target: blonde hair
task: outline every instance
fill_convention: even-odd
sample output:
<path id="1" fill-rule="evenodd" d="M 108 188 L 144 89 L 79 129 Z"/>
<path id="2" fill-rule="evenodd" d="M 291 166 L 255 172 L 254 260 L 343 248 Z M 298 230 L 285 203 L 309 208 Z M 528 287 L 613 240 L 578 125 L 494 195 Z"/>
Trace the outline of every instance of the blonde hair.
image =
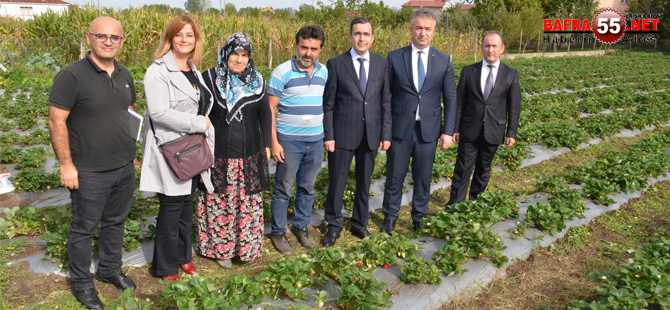
<path id="1" fill-rule="evenodd" d="M 196 40 L 194 50 L 189 54 L 190 58 L 189 63 L 194 64 L 196 67 L 201 65 L 203 48 L 202 37 L 200 31 L 195 21 L 190 16 L 182 15 L 175 18 L 166 28 L 161 41 L 158 47 L 154 53 L 154 59 L 156 60 L 162 58 L 172 47 L 172 39 L 189 23 L 193 29 Z"/>

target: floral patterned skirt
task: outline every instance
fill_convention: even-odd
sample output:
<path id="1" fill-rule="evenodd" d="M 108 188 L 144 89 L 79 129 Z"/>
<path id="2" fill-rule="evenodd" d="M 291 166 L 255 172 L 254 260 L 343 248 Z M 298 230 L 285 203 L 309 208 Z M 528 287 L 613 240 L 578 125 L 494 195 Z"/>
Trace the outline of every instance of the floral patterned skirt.
<path id="1" fill-rule="evenodd" d="M 245 195 L 245 177 L 243 173 L 244 164 L 243 159 L 216 159 L 212 171 L 212 178 L 217 189 L 216 180 L 226 178 L 228 184 L 224 193 L 218 192 L 209 193 L 198 190 L 197 198 L 196 249 L 203 256 L 216 259 L 229 259 L 238 255 L 241 261 L 251 261 L 259 258 L 262 254 L 264 226 L 262 194 Z"/>

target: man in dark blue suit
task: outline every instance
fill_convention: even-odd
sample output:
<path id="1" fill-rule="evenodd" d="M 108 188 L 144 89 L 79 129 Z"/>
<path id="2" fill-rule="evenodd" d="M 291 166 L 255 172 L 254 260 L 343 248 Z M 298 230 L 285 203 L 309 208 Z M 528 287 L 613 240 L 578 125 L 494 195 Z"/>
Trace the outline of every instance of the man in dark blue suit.
<path id="1" fill-rule="evenodd" d="M 410 156 L 412 158 L 413 192 L 411 217 L 416 230 L 421 229 L 421 220 L 427 216 L 432 168 L 435 159 L 436 145 L 438 141 L 441 148 L 446 149 L 451 145 L 454 129 L 456 109 L 456 88 L 453 68 L 447 55 L 430 46 L 436 27 L 436 18 L 433 12 L 426 9 L 419 9 L 413 15 L 411 25 L 412 45 L 389 52 L 388 59 L 391 83 L 392 142 L 387 154 L 387 176 L 383 204 L 384 221 L 381 230 L 388 233 L 392 232 L 399 214 L 402 196 L 403 182 L 409 167 Z M 442 100 L 444 100 L 444 111 L 442 111 Z"/>
<path id="2" fill-rule="evenodd" d="M 355 156 L 356 191 L 351 221 L 351 233 L 361 239 L 371 235 L 367 230 L 369 208 L 368 204 L 370 182 L 378 147 L 386 151 L 391 143 L 391 127 L 390 86 L 387 59 L 368 51 L 374 40 L 373 26 L 367 18 L 359 17 L 352 20 L 350 28 L 350 40 L 353 47 L 340 55 L 330 59 L 327 64 L 329 75 L 325 87 L 323 99 L 324 121 L 324 148 L 328 151 L 329 185 L 325 208 L 325 219 L 328 224 L 328 231 L 321 243 L 326 247 L 334 245 L 343 229 L 342 216 L 343 196 L 350 166 Z"/>

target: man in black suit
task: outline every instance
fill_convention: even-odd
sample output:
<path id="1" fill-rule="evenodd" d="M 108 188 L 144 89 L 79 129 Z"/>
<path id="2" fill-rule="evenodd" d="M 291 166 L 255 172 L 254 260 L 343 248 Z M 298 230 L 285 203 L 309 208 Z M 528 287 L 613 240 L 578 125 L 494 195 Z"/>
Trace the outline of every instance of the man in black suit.
<path id="1" fill-rule="evenodd" d="M 325 247 L 333 246 L 343 230 L 342 217 L 343 195 L 352 158 L 355 157 L 356 190 L 351 223 L 351 233 L 362 239 L 371 234 L 366 230 L 369 210 L 368 206 L 370 182 L 378 147 L 386 151 L 391 144 L 391 114 L 389 92 L 390 87 L 387 61 L 382 57 L 368 51 L 374 40 L 373 26 L 370 21 L 362 16 L 352 20 L 350 28 L 350 40 L 353 47 L 344 53 L 329 60 L 327 66 L 329 75 L 325 87 L 323 99 L 324 121 L 324 148 L 328 151 L 329 185 L 325 208 L 325 219 L 328 224 L 328 230 L 322 242 Z"/>
<path id="2" fill-rule="evenodd" d="M 436 18 L 433 12 L 426 9 L 418 9 L 412 18 L 411 27 L 412 45 L 389 52 L 388 58 L 391 82 L 392 144 L 387 153 L 387 176 L 384 193 L 383 210 L 385 217 L 381 230 L 388 233 L 392 232 L 399 214 L 404 180 L 409 167 L 410 156 L 412 159 L 412 174 L 414 184 L 411 215 L 415 230 L 421 229 L 421 220 L 427 216 L 432 171 L 438 139 L 442 149 L 448 148 L 452 142 L 456 109 L 456 91 L 454 73 L 449 56 L 430 46 L 436 27 Z M 442 100 L 444 100 L 444 113 L 442 109 Z"/>
<path id="3" fill-rule="evenodd" d="M 504 45 L 501 33 L 491 31 L 485 33 L 482 43 L 482 52 L 485 60 L 465 67 L 462 70 L 457 88 L 458 98 L 454 142 L 458 144 L 458 153 L 455 165 L 450 199 L 445 210 L 450 211 L 449 205 L 464 201 L 466 196 L 469 180 L 474 167 L 474 174 L 470 190 L 470 199 L 473 200 L 486 189 L 491 173 L 491 164 L 499 145 L 505 143 L 505 147 L 511 147 L 515 142 L 520 112 L 521 95 L 518 71 L 500 62 L 499 58 L 504 51 Z"/>

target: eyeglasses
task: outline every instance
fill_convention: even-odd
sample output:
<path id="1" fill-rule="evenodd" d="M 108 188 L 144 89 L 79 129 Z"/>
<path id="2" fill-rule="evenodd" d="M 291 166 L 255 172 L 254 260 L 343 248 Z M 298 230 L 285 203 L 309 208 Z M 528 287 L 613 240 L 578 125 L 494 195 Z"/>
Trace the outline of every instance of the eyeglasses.
<path id="1" fill-rule="evenodd" d="M 351 34 L 355 37 L 359 37 L 363 36 L 363 37 L 367 38 L 371 37 L 372 34 L 367 32 L 354 32 Z"/>
<path id="2" fill-rule="evenodd" d="M 99 43 L 103 43 L 107 41 L 107 39 L 110 39 L 111 43 L 116 44 L 120 43 L 124 38 L 123 36 L 114 35 L 108 36 L 105 34 L 100 34 L 102 33 L 97 34 L 89 33 L 89 35 L 95 37 L 97 42 Z"/>

